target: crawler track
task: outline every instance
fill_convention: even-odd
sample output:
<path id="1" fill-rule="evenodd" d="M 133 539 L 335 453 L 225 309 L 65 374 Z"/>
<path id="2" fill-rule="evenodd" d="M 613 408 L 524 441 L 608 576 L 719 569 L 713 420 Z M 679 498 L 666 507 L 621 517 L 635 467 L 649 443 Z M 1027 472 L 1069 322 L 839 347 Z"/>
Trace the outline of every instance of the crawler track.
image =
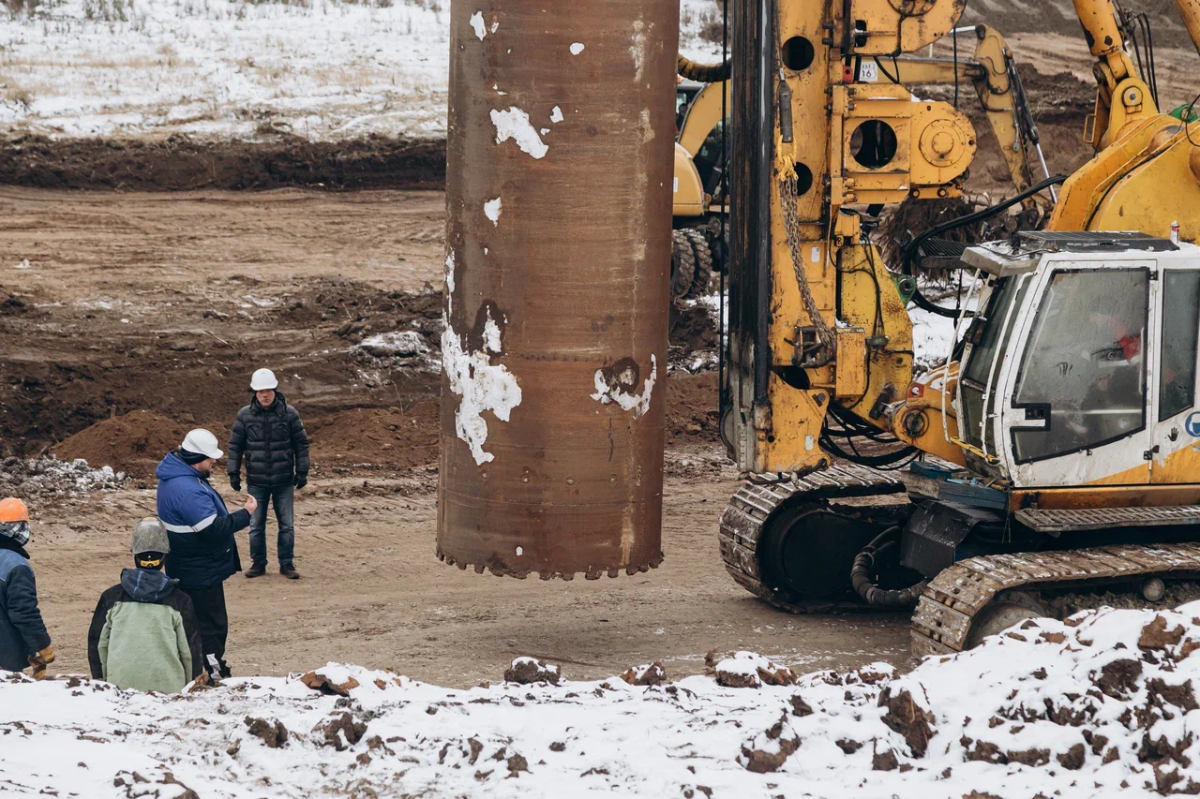
<path id="1" fill-rule="evenodd" d="M 866 605 L 845 601 L 801 601 L 767 584 L 760 569 L 757 546 L 766 522 L 777 510 L 791 503 L 803 503 L 899 494 L 905 492 L 905 485 L 892 474 L 850 464 L 840 464 L 798 479 L 775 482 L 747 482 L 734 495 L 721 517 L 719 531 L 720 552 L 728 571 L 739 584 L 766 602 L 792 613 L 824 612 L 830 610 L 864 610 Z M 832 508 L 842 515 L 853 516 L 865 512 L 861 507 L 836 505 Z"/>
<path id="2" fill-rule="evenodd" d="M 1006 592 L 1034 591 L 1086 592 L 1153 576 L 1194 580 L 1200 578 L 1200 543 L 1117 545 L 1074 550 L 991 555 L 959 561 L 936 576 L 927 587 L 912 617 L 912 650 L 914 655 L 951 654 L 965 650 L 975 619 L 997 600 L 1003 601 Z M 745 483 L 733 497 L 720 518 L 719 549 L 729 574 L 750 593 L 783 610 L 796 614 L 869 609 L 865 604 L 844 600 L 813 600 L 800 598 L 772 584 L 760 560 L 759 543 L 770 520 L 785 507 L 823 502 L 830 512 L 843 517 L 869 520 L 871 508 L 862 504 L 843 504 L 847 500 L 904 493 L 906 487 L 894 474 L 852 465 L 840 465 L 797 479 Z"/>
<path id="3" fill-rule="evenodd" d="M 1074 590 L 1141 577 L 1157 576 L 1180 577 L 1194 576 L 1200 569 L 1200 544 L 1181 544 L 1112 546 L 1059 552 L 1042 552 L 987 556 L 960 561 L 936 576 L 925 591 L 913 616 L 913 655 L 951 654 L 964 650 L 974 619 L 982 610 L 1005 592 L 1023 588 L 1036 590 L 1059 588 Z"/>

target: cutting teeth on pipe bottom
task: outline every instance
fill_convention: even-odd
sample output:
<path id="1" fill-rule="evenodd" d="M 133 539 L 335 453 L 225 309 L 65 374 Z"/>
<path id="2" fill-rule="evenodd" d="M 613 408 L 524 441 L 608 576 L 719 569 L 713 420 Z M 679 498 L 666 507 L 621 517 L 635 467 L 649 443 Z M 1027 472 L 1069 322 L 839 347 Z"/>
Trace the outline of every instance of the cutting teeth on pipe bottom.
<path id="1" fill-rule="evenodd" d="M 642 564 L 633 564 L 623 567 L 613 567 L 606 569 L 590 569 L 585 572 L 563 572 L 559 571 L 537 572 L 539 579 L 546 581 L 557 579 L 572 581 L 577 574 L 583 574 L 586 580 L 598 580 L 606 574 L 611 578 L 617 578 L 623 569 L 628 576 L 647 572 L 653 568 L 658 568 L 664 560 L 661 551 L 652 561 Z M 473 564 L 459 561 L 438 551 L 438 558 L 446 564 L 456 566 L 462 571 L 470 567 L 478 574 L 482 574 L 486 570 L 498 577 L 512 577 L 523 580 L 534 574 L 533 570 L 525 570 L 513 568 L 498 562 L 483 564 L 479 563 Z"/>

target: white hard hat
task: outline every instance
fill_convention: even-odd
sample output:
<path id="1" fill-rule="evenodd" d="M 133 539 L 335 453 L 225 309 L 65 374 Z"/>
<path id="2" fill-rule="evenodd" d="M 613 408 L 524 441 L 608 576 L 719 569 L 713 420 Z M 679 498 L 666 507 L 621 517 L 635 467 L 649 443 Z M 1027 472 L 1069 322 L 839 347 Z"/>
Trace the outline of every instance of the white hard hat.
<path id="1" fill-rule="evenodd" d="M 263 368 L 255 371 L 251 379 L 250 388 L 255 391 L 273 389 L 277 388 L 278 382 L 274 374 L 271 370 Z"/>
<path id="2" fill-rule="evenodd" d="M 202 429 L 195 429 L 187 434 L 181 447 L 189 452 L 201 454 L 208 458 L 219 459 L 224 455 L 223 451 L 219 448 L 216 436 L 208 430 Z"/>

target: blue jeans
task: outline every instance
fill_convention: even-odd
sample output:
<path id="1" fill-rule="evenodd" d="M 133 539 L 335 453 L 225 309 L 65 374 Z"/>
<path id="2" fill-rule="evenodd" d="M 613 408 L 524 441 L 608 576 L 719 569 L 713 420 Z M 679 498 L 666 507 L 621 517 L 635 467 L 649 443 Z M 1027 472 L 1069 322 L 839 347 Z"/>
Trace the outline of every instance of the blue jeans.
<path id="1" fill-rule="evenodd" d="M 265 529 L 269 501 L 274 505 L 275 515 L 278 526 L 277 552 L 280 567 L 292 565 L 294 555 L 294 486 L 290 485 L 274 487 L 247 485 L 247 492 L 258 501 L 258 506 L 251 519 L 249 536 L 252 564 L 265 567 L 268 561 Z"/>

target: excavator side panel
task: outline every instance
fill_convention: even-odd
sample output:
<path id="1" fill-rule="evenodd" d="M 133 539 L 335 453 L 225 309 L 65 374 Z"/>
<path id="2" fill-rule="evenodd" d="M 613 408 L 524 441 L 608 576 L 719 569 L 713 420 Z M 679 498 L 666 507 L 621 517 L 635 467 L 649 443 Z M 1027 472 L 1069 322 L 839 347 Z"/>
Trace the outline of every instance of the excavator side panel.
<path id="1" fill-rule="evenodd" d="M 673 209 L 672 213 L 674 217 L 701 217 L 707 212 L 707 205 L 700 176 L 692 159 L 681 145 L 676 144 L 674 152 L 673 199 Z"/>
<path id="2" fill-rule="evenodd" d="M 1171 222 L 1179 222 L 1181 239 L 1193 242 L 1200 241 L 1200 180 L 1190 172 L 1189 161 L 1196 148 L 1188 139 L 1182 123 L 1167 118 L 1168 124 L 1159 127 L 1149 143 L 1148 152 L 1115 182 L 1108 186 L 1087 222 L 1087 230 L 1137 230 L 1164 237 L 1170 236 Z M 1200 122 L 1191 124 L 1191 138 L 1200 143 Z M 1164 186 L 1170 186 L 1169 212 L 1164 202 L 1168 197 L 1164 192 Z"/>

